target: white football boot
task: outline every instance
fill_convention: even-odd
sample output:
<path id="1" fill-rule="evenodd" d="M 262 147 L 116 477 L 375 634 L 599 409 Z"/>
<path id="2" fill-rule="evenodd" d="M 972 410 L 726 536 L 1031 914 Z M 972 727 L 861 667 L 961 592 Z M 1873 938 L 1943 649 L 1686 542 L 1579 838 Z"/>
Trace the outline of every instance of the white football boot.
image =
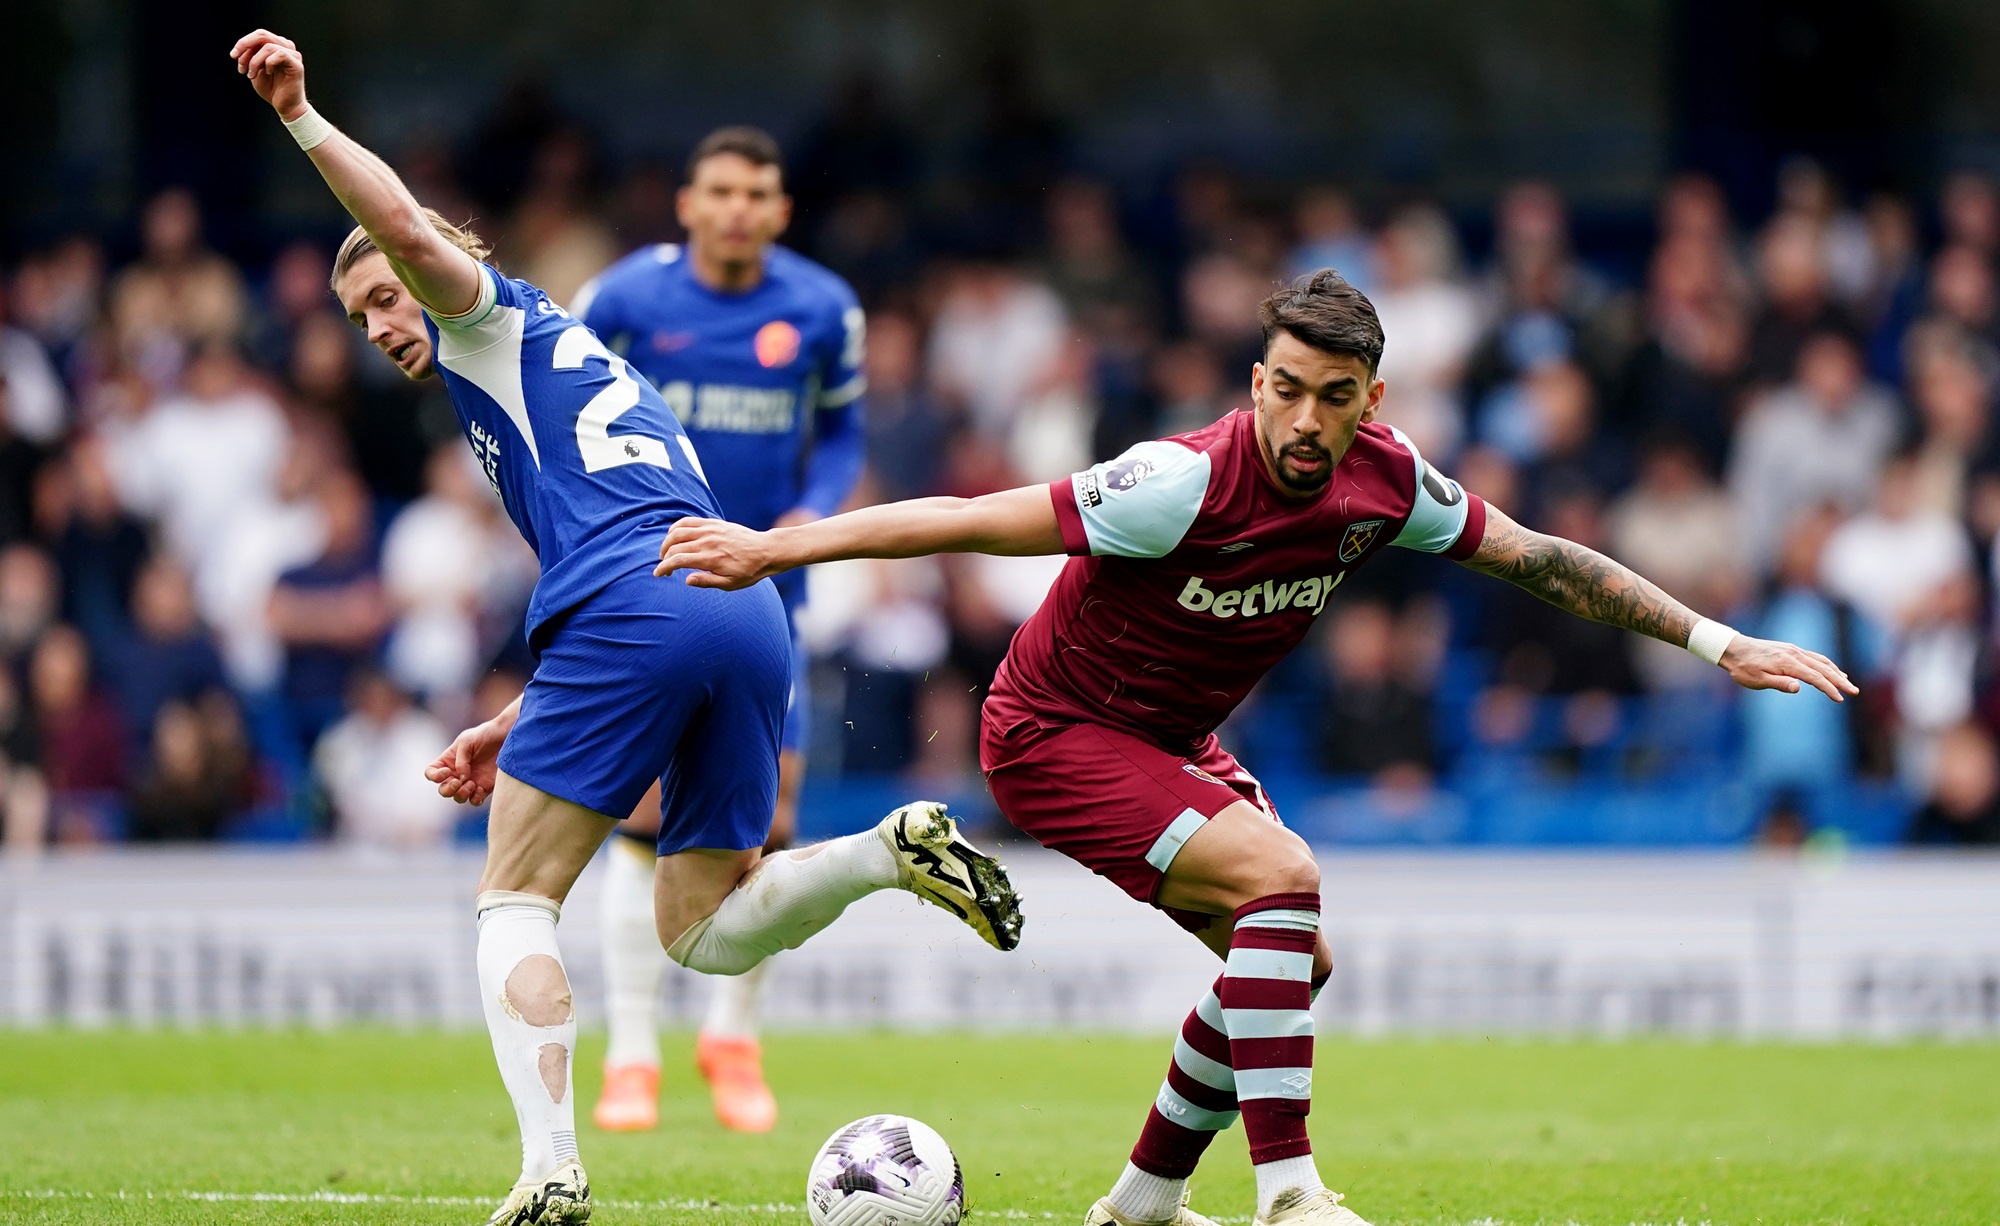
<path id="1" fill-rule="evenodd" d="M 1188 1208 L 1191 1191 L 1183 1190 L 1181 1201 L 1173 1216 L 1162 1223 L 1147 1223 L 1127 1216 L 1115 1208 L 1108 1197 L 1100 1198 L 1087 1213 L 1084 1219 L 1084 1226 L 1217 1226 L 1213 1221 Z"/>
<path id="2" fill-rule="evenodd" d="M 1019 902 L 1004 867 L 963 838 L 942 803 L 918 800 L 892 811 L 876 828 L 898 865 L 900 887 L 954 913 L 993 947 L 1006 952 L 1019 946 L 1023 923 Z"/>
<path id="3" fill-rule="evenodd" d="M 488 1219 L 487 1226 L 580 1226 L 589 1220 L 591 1213 L 591 1193 L 587 1178 L 580 1164 L 571 1162 L 560 1166 L 542 1179 L 517 1185 Z"/>
<path id="4" fill-rule="evenodd" d="M 1342 1195 L 1324 1187 L 1304 1197 L 1287 1202 L 1284 1197 L 1295 1193 L 1282 1194 L 1268 1217 L 1260 1214 L 1254 1219 L 1253 1226 L 1371 1226 L 1363 1218 L 1341 1204 Z"/>

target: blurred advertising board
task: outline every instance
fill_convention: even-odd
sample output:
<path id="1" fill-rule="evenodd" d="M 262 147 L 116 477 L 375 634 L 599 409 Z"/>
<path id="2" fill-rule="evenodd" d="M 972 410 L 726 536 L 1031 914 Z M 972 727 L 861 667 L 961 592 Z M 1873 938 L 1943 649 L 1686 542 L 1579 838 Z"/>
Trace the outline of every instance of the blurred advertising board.
<path id="1" fill-rule="evenodd" d="M 1322 852 L 1327 929 L 1337 969 L 1315 1009 L 1325 1032 L 1836 1037 L 1970 1036 L 2000 1034 L 2000 857 L 1395 853 Z M 476 851 L 395 854 L 319 849 L 68 853 L 0 863 L 0 1025 L 478 1025 L 470 902 L 480 863 Z M 1028 934 L 1017 954 L 996 954 L 940 913 L 893 892 L 868 898 L 803 949 L 782 955 L 770 979 L 766 1013 L 773 1027 L 875 1026 L 1171 1031 L 1219 967 L 1176 926 L 1060 857 L 1024 846 L 1006 853 L 1027 904 Z M 583 1023 L 601 1020 L 598 866 L 591 866 L 566 905 L 560 931 Z M 692 1026 L 707 1000 L 701 976 L 672 967 L 662 991 L 662 1023 Z"/>

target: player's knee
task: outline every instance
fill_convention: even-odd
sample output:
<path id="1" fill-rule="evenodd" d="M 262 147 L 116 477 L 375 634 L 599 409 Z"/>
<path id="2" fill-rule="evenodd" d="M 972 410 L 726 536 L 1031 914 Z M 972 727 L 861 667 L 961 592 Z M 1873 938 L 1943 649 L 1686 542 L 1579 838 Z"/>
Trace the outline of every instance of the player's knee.
<path id="1" fill-rule="evenodd" d="M 1244 847 L 1235 864 L 1235 884 L 1240 895 L 1237 906 L 1272 894 L 1317 893 L 1320 887 L 1320 872 L 1310 848 L 1297 834 L 1274 823 L 1261 823 L 1248 829 L 1255 832 L 1255 841 Z"/>
<path id="2" fill-rule="evenodd" d="M 699 939 L 699 933 L 692 930 L 706 922 L 697 916 L 692 918 L 670 914 L 656 905 L 655 916 L 656 932 L 662 947 L 678 963 L 686 965 L 687 946 Z"/>
<path id="3" fill-rule="evenodd" d="M 698 941 L 717 908 L 717 902 L 710 901 L 706 906 L 679 893 L 668 896 L 656 892 L 653 911 L 657 935 L 663 948 L 672 953 L 678 947 L 685 947 Z M 675 960 L 686 962 L 677 956 Z"/>
<path id="4" fill-rule="evenodd" d="M 712 913 L 671 932 L 664 919 L 659 927 L 662 943 L 669 957 L 678 964 L 704 974 L 729 976 L 742 975 L 763 960 L 765 955 L 738 942 L 716 939 L 710 932 L 713 917 Z"/>
<path id="5" fill-rule="evenodd" d="M 1320 887 L 1319 869 L 1309 852 L 1301 843 L 1297 848 L 1283 847 L 1243 862 L 1219 884 L 1220 888 L 1212 898 L 1214 902 L 1229 911 L 1274 894 L 1317 894 Z"/>
<path id="6" fill-rule="evenodd" d="M 1319 867 L 1307 848 L 1302 844 L 1275 858 L 1262 868 L 1255 898 L 1280 893 L 1295 894 L 1318 894 L 1321 882 Z"/>
<path id="7" fill-rule="evenodd" d="M 503 1004 L 512 1015 L 531 1026 L 552 1027 L 565 1024 L 573 1018 L 573 1004 L 570 986 L 561 963 L 547 954 L 531 954 L 521 960 L 508 975 L 502 994 Z"/>

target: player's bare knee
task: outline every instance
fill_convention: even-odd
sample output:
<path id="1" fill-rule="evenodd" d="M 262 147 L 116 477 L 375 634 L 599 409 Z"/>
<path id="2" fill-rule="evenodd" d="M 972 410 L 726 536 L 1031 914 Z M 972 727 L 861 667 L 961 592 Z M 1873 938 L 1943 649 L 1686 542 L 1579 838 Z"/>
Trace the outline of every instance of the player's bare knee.
<path id="1" fill-rule="evenodd" d="M 713 917 L 704 916 L 669 940 L 665 938 L 663 925 L 663 945 L 671 960 L 689 969 L 708 975 L 733 976 L 744 974 L 765 959 L 765 955 L 740 943 L 703 939 Z"/>
<path id="2" fill-rule="evenodd" d="M 1206 895 L 1212 904 L 1221 907 L 1225 915 L 1239 907 L 1274 894 L 1318 894 L 1320 883 L 1318 867 L 1302 846 L 1296 854 L 1283 850 L 1246 861 L 1218 882 L 1213 892 Z"/>
<path id="3" fill-rule="evenodd" d="M 1323 933 L 1318 938 L 1314 954 L 1312 976 L 1316 983 L 1324 980 L 1331 974 L 1333 963 L 1330 947 Z"/>
<path id="4" fill-rule="evenodd" d="M 656 911 L 656 933 L 663 949 L 671 951 L 694 921 L 680 916 L 671 916 Z"/>
<path id="5" fill-rule="evenodd" d="M 1317 895 L 1320 889 L 1321 879 L 1318 866 L 1309 853 L 1289 858 L 1272 870 L 1269 893 L 1303 893 Z"/>
<path id="6" fill-rule="evenodd" d="M 1245 866 L 1244 880 L 1242 884 L 1243 903 L 1273 894 L 1318 894 L 1321 882 L 1319 867 L 1305 844 L 1295 836 L 1281 843 L 1268 854 Z"/>
<path id="7" fill-rule="evenodd" d="M 553 1027 L 565 1024 L 573 1018 L 573 1004 L 570 986 L 561 964 L 553 957 L 543 954 L 531 954 L 521 960 L 508 975 L 502 995 L 502 1002 L 511 1014 L 532 1027 Z"/>
<path id="8" fill-rule="evenodd" d="M 719 905 L 720 900 L 690 900 L 684 895 L 678 895 L 670 901 L 656 894 L 655 903 L 656 931 L 663 949 L 672 950 L 692 928 L 704 924 L 712 916 Z"/>

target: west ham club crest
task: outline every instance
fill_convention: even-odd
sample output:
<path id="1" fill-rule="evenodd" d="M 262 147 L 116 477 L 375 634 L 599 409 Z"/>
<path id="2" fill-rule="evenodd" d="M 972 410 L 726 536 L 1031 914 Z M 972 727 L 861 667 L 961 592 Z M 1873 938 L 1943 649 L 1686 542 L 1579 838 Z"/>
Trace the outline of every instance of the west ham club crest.
<path id="1" fill-rule="evenodd" d="M 1338 557 L 1342 563 L 1353 563 L 1370 547 L 1387 521 L 1383 519 L 1375 519 L 1349 525 L 1342 539 Z"/>

